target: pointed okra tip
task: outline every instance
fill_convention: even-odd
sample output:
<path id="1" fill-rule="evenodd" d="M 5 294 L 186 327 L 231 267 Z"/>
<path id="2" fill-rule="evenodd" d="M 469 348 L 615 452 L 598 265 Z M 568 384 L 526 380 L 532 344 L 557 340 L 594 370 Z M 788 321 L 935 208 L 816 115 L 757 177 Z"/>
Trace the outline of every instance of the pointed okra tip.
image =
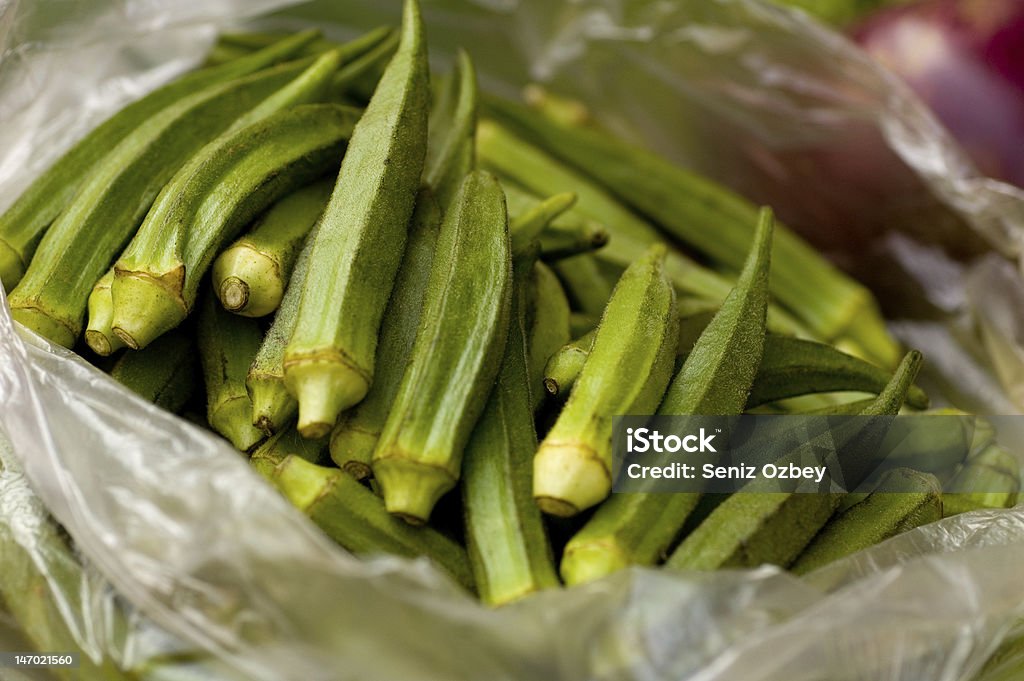
<path id="1" fill-rule="evenodd" d="M 533 462 L 533 496 L 538 506 L 544 513 L 562 517 L 570 517 L 599 503 L 607 497 L 611 488 L 611 475 L 594 450 L 584 443 L 570 442 L 545 442 L 541 443 Z"/>

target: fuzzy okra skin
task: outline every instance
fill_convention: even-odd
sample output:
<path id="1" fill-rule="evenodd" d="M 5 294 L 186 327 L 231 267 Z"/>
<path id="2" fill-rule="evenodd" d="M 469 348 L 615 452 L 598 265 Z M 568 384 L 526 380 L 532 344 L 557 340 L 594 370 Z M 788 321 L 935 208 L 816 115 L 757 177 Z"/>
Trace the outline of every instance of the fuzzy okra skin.
<path id="1" fill-rule="evenodd" d="M 478 104 L 478 93 L 475 69 L 469 56 L 465 51 L 459 50 L 453 73 L 446 79 L 429 116 L 430 137 L 425 160 L 423 180 L 433 191 L 437 201 L 444 211 L 458 191 L 463 179 L 475 166 L 475 138 Z"/>
<path id="2" fill-rule="evenodd" d="M 906 468 L 897 468 L 884 473 L 876 488 L 861 501 L 835 517 L 820 531 L 790 567 L 795 574 L 805 574 L 846 556 L 919 526 L 940 520 L 943 516 L 943 500 L 940 483 L 934 475 Z"/>
<path id="3" fill-rule="evenodd" d="M 183 408 L 197 387 L 198 368 L 196 360 L 196 347 L 191 334 L 181 330 L 175 330 L 142 351 L 124 353 L 109 371 L 112 377 L 142 397 L 171 412 L 177 412 Z"/>
<path id="4" fill-rule="evenodd" d="M 185 75 L 126 106 L 88 134 L 38 177 L 0 217 L 0 281 L 9 293 L 21 279 L 45 231 L 87 182 L 102 160 L 112 153 L 122 140 L 162 111 L 206 88 L 244 77 L 290 57 L 316 38 L 318 31 L 306 31 L 281 39 L 252 54 L 221 66 L 203 69 Z"/>
<path id="5" fill-rule="evenodd" d="M 342 411 L 359 402 L 367 393 L 374 371 L 377 337 L 405 245 L 407 225 L 412 212 L 426 152 L 429 87 L 425 36 L 417 0 L 405 0 L 400 47 L 389 64 L 351 138 L 334 191 L 312 241 L 308 271 L 298 283 L 301 291 L 295 327 L 286 349 L 284 362 L 286 386 L 299 402 L 299 431 L 308 438 L 328 435 Z"/>
<path id="6" fill-rule="evenodd" d="M 626 270 L 616 286 L 601 319 L 593 349 L 558 419 L 541 444 L 533 460 L 533 495 L 542 511 L 553 515 L 571 516 L 602 501 L 610 492 L 612 479 L 611 442 L 613 416 L 648 413 L 658 405 L 671 376 L 678 334 L 675 291 L 664 269 L 665 247 L 657 244 Z"/>
<path id="7" fill-rule="evenodd" d="M 207 291 L 203 298 L 198 317 L 198 344 L 207 397 L 207 419 L 211 427 L 226 438 L 239 450 L 248 451 L 265 438 L 264 434 L 251 424 L 252 404 L 246 391 L 245 380 L 249 367 L 260 346 L 262 334 L 257 321 L 232 314 L 222 309 L 212 291 Z"/>
<path id="8" fill-rule="evenodd" d="M 517 103 L 492 98 L 488 103 L 489 113 L 514 132 L 538 144 L 563 161 L 584 172 L 631 207 L 653 219 L 672 236 L 693 246 L 726 268 L 738 269 L 742 264 L 756 220 L 756 207 L 719 184 L 675 165 L 653 153 L 630 145 L 601 131 L 577 126 L 561 125 Z M 795 314 L 816 336 L 827 341 L 848 339 L 866 356 L 889 368 L 898 360 L 898 346 L 888 333 L 876 303 L 869 291 L 834 267 L 795 234 L 779 224 L 773 274 L 771 284 L 773 297 Z"/>
<path id="9" fill-rule="evenodd" d="M 763 563 L 785 566 L 795 559 L 835 512 L 844 495 L 821 490 L 816 493 L 803 493 L 764 491 L 767 481 L 759 478 L 748 483 L 744 489 L 728 497 L 677 547 L 667 561 L 668 566 L 677 569 L 709 570 L 734 567 L 755 567 Z M 912 350 L 906 355 L 885 389 L 859 413 L 863 416 L 895 415 L 903 403 L 921 364 L 921 353 Z M 825 433 L 830 443 L 837 433 Z M 846 482 L 855 486 L 862 481 L 854 479 Z M 853 437 L 859 437 L 861 433 L 847 433 Z"/>
<path id="10" fill-rule="evenodd" d="M 529 361 L 528 367 L 532 401 L 535 409 L 540 404 L 545 393 L 544 386 L 544 370 L 549 358 L 570 341 L 570 311 L 568 299 L 556 275 L 545 265 L 539 262 L 535 264 L 531 280 L 531 300 L 528 333 Z"/>
<path id="11" fill-rule="evenodd" d="M 541 514 L 532 497 L 531 461 L 538 444 L 534 427 L 529 370 L 527 314 L 530 303 L 530 280 L 533 275 L 533 257 L 515 259 L 512 312 L 501 368 L 484 410 L 474 429 L 464 456 L 462 490 L 468 553 L 480 597 L 487 605 L 502 605 L 542 589 L 556 587 L 559 583 Z"/>
<path id="12" fill-rule="evenodd" d="M 672 380 L 658 413 L 662 415 L 732 415 L 742 413 L 761 361 L 764 347 L 773 226 L 773 216 L 769 210 L 763 209 L 751 251 L 734 288 L 698 339 L 684 364 Z M 570 585 L 599 578 L 632 564 L 652 565 L 663 558 L 699 500 L 699 493 L 658 494 L 654 493 L 624 493 L 614 495 L 599 507 L 591 519 L 566 545 L 560 568 L 563 579 Z"/>
<path id="13" fill-rule="evenodd" d="M 334 185 L 334 179 L 329 178 L 298 189 L 274 204 L 257 220 L 252 229 L 217 256 L 212 269 L 212 280 L 215 292 L 225 309 L 243 316 L 260 317 L 273 313 L 279 306 L 296 260 L 307 236 L 323 212 Z"/>
<path id="14" fill-rule="evenodd" d="M 131 348 L 140 348 L 184 320 L 194 305 L 199 285 L 217 252 L 244 226 L 275 200 L 335 170 L 360 111 L 336 104 L 303 104 L 318 99 L 337 65 L 337 55 L 332 53 L 319 58 L 305 73 L 238 120 L 231 129 L 205 146 L 176 173 L 159 195 L 134 238 L 114 265 L 115 277 L 111 291 L 114 305 L 113 331 Z"/>
<path id="15" fill-rule="evenodd" d="M 288 63 L 236 80 L 209 86 L 163 109 L 133 130 L 90 171 L 78 194 L 46 232 L 24 277 L 8 298 L 15 319 L 44 336 L 66 347 L 72 346 L 80 334 L 90 292 L 139 225 L 159 192 L 175 173 L 200 148 L 230 126 L 238 118 L 299 75 L 309 63 Z"/>
<path id="16" fill-rule="evenodd" d="M 459 478 L 462 453 L 496 377 L 508 328 L 511 300 L 511 261 L 505 200 L 499 182 L 487 172 L 475 171 L 467 175 L 441 224 L 413 349 L 372 460 L 373 473 L 381 485 L 388 510 L 412 523 L 425 523 L 438 499 L 455 485 Z"/>
<path id="17" fill-rule="evenodd" d="M 331 458 L 340 467 L 359 480 L 372 476 L 371 462 L 373 453 L 392 407 L 412 352 L 422 312 L 441 221 L 441 212 L 431 192 L 424 188 L 419 195 L 411 221 L 407 246 L 383 320 L 377 347 L 378 366 L 373 382 L 364 400 L 342 415 L 331 436 Z"/>
<path id="18" fill-rule="evenodd" d="M 473 590 L 473 577 L 466 551 L 462 546 L 432 528 L 411 526 L 388 513 L 379 497 L 343 471 L 315 465 L 297 456 L 289 456 L 271 473 L 272 481 L 289 500 L 337 543 L 356 554 L 372 554 L 387 553 L 411 558 L 426 556 L 468 590 Z"/>

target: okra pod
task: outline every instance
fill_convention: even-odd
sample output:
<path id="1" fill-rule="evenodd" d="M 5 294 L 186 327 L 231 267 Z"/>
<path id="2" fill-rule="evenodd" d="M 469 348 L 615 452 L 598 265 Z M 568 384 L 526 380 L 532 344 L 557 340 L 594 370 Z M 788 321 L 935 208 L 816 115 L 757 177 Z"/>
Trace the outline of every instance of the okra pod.
<path id="1" fill-rule="evenodd" d="M 281 303 L 253 361 L 247 372 L 246 381 L 247 392 L 253 404 L 252 424 L 267 435 L 278 433 L 298 411 L 298 404 L 286 388 L 284 380 L 284 356 L 287 343 L 293 332 L 297 317 L 298 305 L 301 294 L 301 284 L 307 271 L 313 232 L 308 237 L 296 261 L 294 269 Z"/>
<path id="2" fill-rule="evenodd" d="M 991 444 L 967 459 L 960 470 L 949 483 L 944 498 L 944 515 L 948 517 L 964 512 L 985 508 L 1008 508 L 1016 504 L 1021 485 L 1020 463 L 1015 456 L 998 444 Z"/>
<path id="3" fill-rule="evenodd" d="M 358 109 L 332 104 L 294 104 L 318 99 L 337 64 L 337 55 L 331 52 L 317 60 L 304 74 L 241 118 L 230 130 L 208 144 L 184 165 L 162 190 L 134 238 L 114 265 L 115 277 L 112 289 L 114 308 L 113 329 L 130 348 L 141 348 L 166 331 L 178 325 L 194 308 L 199 284 L 219 250 L 266 207 L 284 195 L 335 170 L 359 113 Z"/>
<path id="4" fill-rule="evenodd" d="M 113 304 L 111 292 L 114 276 L 112 268 L 95 284 L 89 295 L 87 302 L 88 323 L 84 334 L 87 345 L 99 356 L 108 356 L 118 349 L 125 347 L 124 343 L 112 330 L 113 312 Z"/>
<path id="5" fill-rule="evenodd" d="M 756 221 L 756 208 L 745 199 L 714 182 L 675 165 L 653 153 L 631 145 L 599 130 L 558 124 L 516 103 L 494 99 L 489 101 L 489 112 L 514 132 L 540 145 L 558 158 L 591 177 L 635 210 L 654 219 L 669 234 L 703 253 L 725 268 L 737 269 L 742 266 Z M 888 333 L 871 292 L 844 274 L 783 225 L 778 225 L 771 290 L 774 297 L 825 342 L 845 339 L 855 344 L 867 356 L 886 368 L 894 365 L 898 357 L 898 346 Z"/>
<path id="6" fill-rule="evenodd" d="M 665 246 L 657 245 L 627 269 L 616 286 L 601 318 L 593 349 L 558 419 L 539 447 L 533 462 L 533 494 L 541 510 L 552 515 L 571 516 L 602 501 L 611 490 L 612 472 L 611 451 L 612 419 L 615 415 L 650 412 L 658 405 L 671 376 L 677 338 L 677 314 L 674 290 L 664 270 Z"/>
<path id="7" fill-rule="evenodd" d="M 438 96 L 430 112 L 428 128 L 430 132 L 422 179 L 432 191 L 442 210 L 446 210 L 459 189 L 463 179 L 475 166 L 475 137 L 478 103 L 477 85 L 474 67 L 467 53 L 460 50 L 457 56 L 454 70 L 450 77 L 444 80 Z"/>
<path id="8" fill-rule="evenodd" d="M 397 50 L 401 35 L 391 30 L 381 41 L 365 53 L 344 64 L 334 77 L 331 89 L 334 97 L 339 98 L 352 97 L 363 102 L 368 100 L 379 82 L 385 68 Z"/>
<path id="9" fill-rule="evenodd" d="M 182 409 L 196 390 L 198 373 L 195 344 L 191 335 L 181 330 L 174 330 L 141 352 L 124 353 L 111 368 L 110 375 L 116 380 L 145 399 L 169 411 L 176 413 Z"/>
<path id="10" fill-rule="evenodd" d="M 38 177 L 0 217 L 0 280 L 8 292 L 12 291 L 23 275 L 45 231 L 90 179 L 104 159 L 112 154 L 122 140 L 160 113 L 199 92 L 246 76 L 290 57 L 316 38 L 318 31 L 306 31 L 282 39 L 250 55 L 220 66 L 202 69 L 182 76 L 123 108 L 88 134 Z"/>
<path id="11" fill-rule="evenodd" d="M 365 396 L 373 376 L 376 345 L 382 318 L 404 250 L 408 221 L 411 216 L 425 156 L 429 89 L 426 45 L 418 0 L 405 0 L 400 47 L 389 64 L 352 136 L 333 193 L 313 239 L 306 276 L 298 282 L 301 292 L 294 331 L 286 348 L 284 361 L 286 386 L 299 402 L 299 430 L 306 437 L 321 437 L 330 433 L 340 412 L 359 402 Z"/>
<path id="12" fill-rule="evenodd" d="M 549 358 L 557 352 L 569 341 L 570 335 L 569 317 L 570 313 L 568 300 L 555 274 L 545 264 L 537 262 L 534 267 L 530 285 L 531 297 L 528 338 L 529 358 L 528 368 L 532 403 L 535 409 L 540 404 L 545 393 L 544 382 L 545 378 L 544 370 Z"/>
<path id="13" fill-rule="evenodd" d="M 662 415 L 734 415 L 742 412 L 760 363 L 764 346 L 773 227 L 773 216 L 769 210 L 763 209 L 750 254 L 734 288 L 697 341 L 687 359 L 670 384 L 658 412 Z M 652 565 L 663 559 L 699 500 L 699 493 L 681 493 L 666 495 L 654 493 L 625 493 L 615 495 L 599 507 L 593 517 L 566 545 L 560 568 L 562 576 L 568 585 L 598 578 L 633 564 Z"/>
<path id="14" fill-rule="evenodd" d="M 540 245 L 540 258 L 546 261 L 553 261 L 597 250 L 608 244 L 609 236 L 604 226 L 594 220 L 586 219 L 570 210 L 575 206 L 576 196 L 573 192 L 564 192 L 542 200 L 535 197 L 512 182 L 503 180 L 502 184 L 506 194 L 514 252 L 521 252 L 531 238 L 530 234 L 540 221 L 545 221 L 537 237 Z"/>
<path id="15" fill-rule="evenodd" d="M 441 212 L 431 192 L 425 189 L 420 192 L 410 225 L 408 242 L 389 302 L 384 315 L 378 342 L 378 369 L 365 399 L 341 416 L 331 436 L 331 457 L 337 465 L 358 479 L 363 479 L 373 474 L 370 466 L 374 450 L 390 411 L 411 355 L 422 312 L 441 221 Z"/>
<path id="16" fill-rule="evenodd" d="M 574 309 L 596 318 L 601 315 L 613 291 L 615 280 L 605 275 L 598 266 L 593 254 L 586 253 L 554 262 L 551 266 L 557 274 L 572 302 Z"/>
<path id="17" fill-rule="evenodd" d="M 178 169 L 206 143 L 231 125 L 236 119 L 296 77 L 308 64 L 299 62 L 281 65 L 234 81 L 212 85 L 161 110 L 124 137 L 109 154 L 93 166 L 74 200 L 49 227 L 24 277 L 9 297 L 13 317 L 35 331 L 66 347 L 72 347 L 81 331 L 89 293 L 138 227 L 156 196 Z"/>
<path id="18" fill-rule="evenodd" d="M 273 482 L 289 500 L 323 530 L 329 537 L 348 550 L 360 555 L 384 553 L 413 558 L 425 556 L 467 589 L 473 590 L 473 578 L 465 548 L 430 527 L 414 527 L 389 514 L 380 498 L 341 470 L 318 466 L 296 456 L 289 456 L 272 473 Z"/>
<path id="19" fill-rule="evenodd" d="M 785 566 L 795 559 L 833 514 L 841 502 L 843 494 L 821 490 L 815 493 L 775 492 L 763 491 L 773 482 L 758 478 L 748 483 L 744 489 L 728 497 L 676 548 L 667 561 L 668 566 L 678 569 L 709 570 L 733 567 L 755 567 L 763 563 Z M 915 350 L 906 355 L 885 389 L 859 413 L 863 416 L 895 415 L 903 403 L 920 367 L 921 355 Z M 859 438 L 865 430 L 874 428 L 869 424 L 856 433 L 825 433 L 830 446 L 837 436 Z M 852 489 L 861 483 L 866 474 L 855 467 L 846 481 Z M 800 449 L 786 457 L 799 457 Z M 810 442 L 803 446 L 813 448 L 814 443 Z"/>
<path id="20" fill-rule="evenodd" d="M 373 457 L 372 469 L 381 485 L 388 510 L 412 523 L 425 523 L 438 499 L 455 485 L 459 477 L 462 453 L 496 377 L 507 332 L 511 300 L 511 265 L 505 197 L 497 180 L 487 172 L 475 171 L 467 176 L 445 215 L 440 228 L 413 349 Z"/>
<path id="21" fill-rule="evenodd" d="M 484 603 L 494 606 L 507 603 L 539 590 L 559 585 L 541 514 L 532 497 L 531 461 L 537 446 L 537 436 L 534 428 L 530 378 L 527 315 L 530 299 L 531 280 L 536 276 L 531 256 L 515 260 L 512 311 L 503 359 L 497 381 L 469 441 L 463 463 L 462 490 L 468 553 L 479 595 Z"/>
<path id="22" fill-rule="evenodd" d="M 244 316 L 261 317 L 276 311 L 279 306 L 296 260 L 307 236 L 324 210 L 334 184 L 332 177 L 298 189 L 274 204 L 259 218 L 252 229 L 221 253 L 214 262 L 212 270 L 212 286 L 225 309 Z"/>
<path id="23" fill-rule="evenodd" d="M 791 566 L 791 571 L 797 574 L 805 574 L 858 551 L 919 526 L 939 520 L 944 516 L 940 482 L 933 475 L 906 468 L 895 468 L 883 474 L 874 490 L 861 501 L 835 517 L 819 532 Z"/>
<path id="24" fill-rule="evenodd" d="M 250 458 L 250 466 L 267 480 L 273 480 L 274 469 L 290 456 L 295 456 L 316 465 L 322 459 L 328 445 L 326 438 L 322 438 L 313 440 L 302 437 L 294 426 L 290 426 L 276 433 L 257 447 L 253 452 Z"/>
<path id="25" fill-rule="evenodd" d="M 326 52 L 337 51 L 346 64 L 366 53 L 390 36 L 395 31 L 389 26 L 380 26 L 363 33 L 348 41 L 341 43 L 322 37 L 315 37 L 305 44 L 296 54 L 300 56 L 318 56 Z M 215 47 L 226 47 L 225 55 L 232 54 L 244 55 L 276 43 L 288 37 L 289 34 L 265 32 L 228 32 L 219 34 Z M 211 61 L 208 57 L 207 64 Z"/>
<path id="26" fill-rule="evenodd" d="M 257 321 L 228 313 L 218 303 L 211 290 L 203 298 L 198 321 L 198 344 L 207 398 L 207 420 L 211 427 L 226 438 L 240 451 L 248 451 L 265 437 L 251 424 L 252 404 L 246 391 L 245 378 L 250 365 L 260 346 L 262 335 Z"/>

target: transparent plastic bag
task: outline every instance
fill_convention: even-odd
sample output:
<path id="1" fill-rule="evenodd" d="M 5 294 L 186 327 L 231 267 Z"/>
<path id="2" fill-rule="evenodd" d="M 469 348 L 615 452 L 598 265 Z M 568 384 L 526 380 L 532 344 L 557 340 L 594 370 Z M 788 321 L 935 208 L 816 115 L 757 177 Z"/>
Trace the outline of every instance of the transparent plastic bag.
<path id="1" fill-rule="evenodd" d="M 5 307 L 0 310 L 0 430 L 10 442 L 0 486 L 0 559 L 23 553 L 43 580 L 74 644 L 95 660 L 210 678 L 287 679 L 616 679 L 659 680 L 970 679 L 1024 614 L 1024 586 L 1017 567 L 1024 559 L 1024 508 L 965 514 L 908 533 L 801 580 L 773 568 L 704 574 L 632 569 L 593 584 L 545 593 L 499 610 L 487 610 L 425 562 L 386 557 L 358 560 L 339 549 L 248 468 L 241 456 L 215 436 L 143 402 L 76 356 L 16 330 Z M 508 93 L 532 78 L 586 101 L 608 126 L 758 196 L 749 161 L 753 148 L 764 167 L 809 143 L 829 148 L 850 124 L 874 132 L 889 144 L 925 200 L 927 215 L 948 215 L 954 228 L 986 236 L 1003 256 L 1016 257 L 1021 207 L 1019 191 L 978 178 L 920 105 L 840 39 L 797 15 L 749 0 L 615 1 L 424 0 L 432 46 L 442 60 L 459 43 L 472 51 L 486 88 Z M 0 9 L 0 206 L 67 145 L 125 101 L 198 60 L 216 25 L 227 25 L 286 2 L 103 0 L 69 15 L 58 0 L 37 0 Z M 893 328 L 923 348 L 938 370 L 933 380 L 954 400 L 996 413 L 1015 410 L 997 383 L 1016 371 L 1019 274 L 1002 259 L 960 263 L 936 252 L 935 244 L 910 230 L 872 237 L 889 255 L 901 261 L 940 315 L 902 318 Z M 287 27 L 332 21 L 340 32 L 396 20 L 398 3 L 321 0 L 264 21 Z M 58 578 L 63 554 L 37 550 L 44 508 L 67 530 L 83 570 L 68 600 Z M 114 605 L 129 614 L 122 634 L 106 637 Z M 197 651 L 207 653 L 209 665 L 170 664 Z M 8 503 L 16 477 L 18 493 L 36 502 Z M 1002 288 L 978 298 L 992 280 Z"/>

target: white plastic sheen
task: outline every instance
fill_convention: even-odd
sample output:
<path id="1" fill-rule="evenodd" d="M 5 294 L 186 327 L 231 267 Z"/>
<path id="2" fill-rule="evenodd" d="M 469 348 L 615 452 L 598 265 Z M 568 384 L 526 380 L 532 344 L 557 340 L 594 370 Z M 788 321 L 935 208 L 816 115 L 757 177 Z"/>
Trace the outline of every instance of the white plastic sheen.
<path id="1" fill-rule="evenodd" d="M 0 617 L 0 649 L 19 650 L 16 621 L 31 616 L 33 637 L 78 650 L 93 661 L 79 678 L 123 678 L 109 667 L 119 663 L 143 679 L 557 680 L 746 681 L 971 679 L 1024 613 L 1024 508 L 967 514 L 915 530 L 800 580 L 773 568 L 705 574 L 633 569 L 591 585 L 545 593 L 500 610 L 487 610 L 426 563 L 385 557 L 359 561 L 334 545 L 259 478 L 227 443 L 143 402 L 73 354 L 16 331 L 4 304 L 0 314 L 0 594 L 32 590 L 32 599 Z M 802 182 L 819 216 L 835 216 L 848 197 L 816 203 L 814 181 L 787 171 L 813 149 L 841 149 L 843 140 L 875 138 L 893 151 L 894 177 L 916 181 L 921 214 L 969 235 L 965 222 L 1009 259 L 1021 256 L 1022 192 L 978 176 L 921 105 L 841 38 L 800 16 L 749 0 L 520 0 L 423 0 L 433 52 L 443 56 L 462 44 L 474 55 L 485 88 L 507 92 L 533 78 L 586 101 L 608 126 L 762 199 L 777 197 L 799 227 L 808 217 L 784 190 Z M 200 60 L 217 29 L 290 3 L 279 0 L 15 0 L 0 5 L 0 207 L 70 144 L 121 105 Z M 876 243 L 918 283 L 945 321 L 894 320 L 894 330 L 924 350 L 948 399 L 993 413 L 1020 410 L 1021 392 L 1014 380 L 1021 375 L 1019 271 L 995 255 L 965 266 L 938 256 L 927 234 L 908 220 L 905 230 L 877 235 Z M 397 21 L 397 0 L 319 0 L 264 21 L 289 27 L 330 21 L 340 31 Z M 47 516 L 48 510 L 74 540 L 73 553 Z M 991 667 L 984 681 L 1016 677 Z M 1022 661 L 1009 649 L 1007 665 Z"/>

